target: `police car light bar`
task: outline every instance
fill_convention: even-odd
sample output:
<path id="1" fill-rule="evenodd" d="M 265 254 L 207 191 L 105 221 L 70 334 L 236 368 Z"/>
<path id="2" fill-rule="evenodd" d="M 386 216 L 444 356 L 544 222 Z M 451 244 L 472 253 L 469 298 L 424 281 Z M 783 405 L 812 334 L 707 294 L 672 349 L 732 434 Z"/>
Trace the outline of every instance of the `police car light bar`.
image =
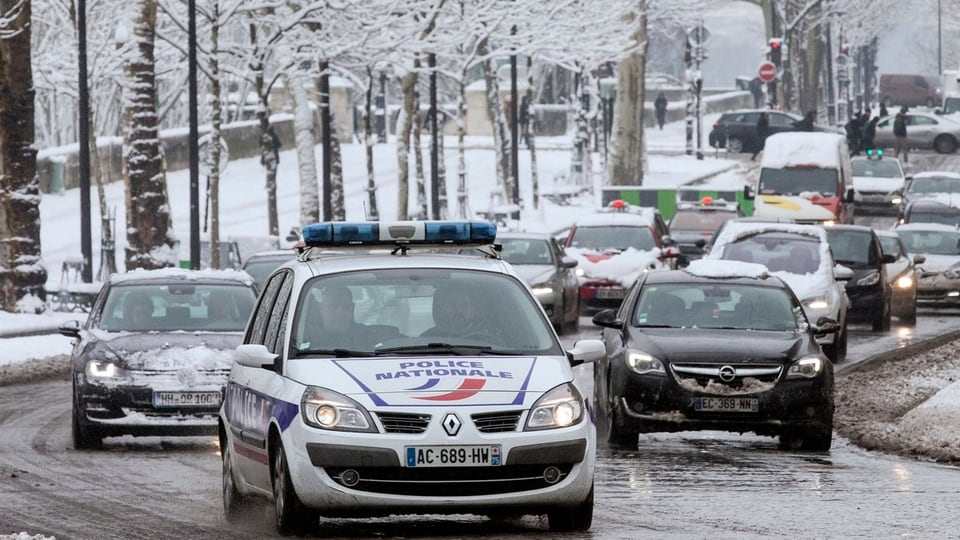
<path id="1" fill-rule="evenodd" d="M 425 245 L 480 245 L 493 243 L 496 237 L 497 226 L 493 223 L 477 221 L 396 221 L 392 222 L 323 222 L 304 227 L 302 233 L 305 247 Z"/>

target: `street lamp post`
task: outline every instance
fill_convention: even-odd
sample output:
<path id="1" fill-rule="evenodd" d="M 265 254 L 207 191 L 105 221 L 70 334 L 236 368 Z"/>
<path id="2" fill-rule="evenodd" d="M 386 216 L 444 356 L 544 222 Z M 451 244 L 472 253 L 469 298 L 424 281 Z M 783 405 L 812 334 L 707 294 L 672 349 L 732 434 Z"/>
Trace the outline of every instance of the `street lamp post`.
<path id="1" fill-rule="evenodd" d="M 90 186 L 89 110 L 89 98 L 87 80 L 86 0 L 79 0 L 77 7 L 78 67 L 78 96 L 79 118 L 78 132 L 79 146 L 79 171 L 81 224 L 81 250 L 84 264 L 81 270 L 81 278 L 84 283 L 92 283 L 92 248 L 91 223 Z"/>
<path id="2" fill-rule="evenodd" d="M 199 180 L 198 105 L 197 57 L 196 12 L 196 0 L 188 0 L 187 6 L 188 14 L 188 41 L 189 115 L 189 162 L 190 184 L 190 268 L 197 271 L 200 267 L 200 258 L 201 254 L 200 241 Z"/>

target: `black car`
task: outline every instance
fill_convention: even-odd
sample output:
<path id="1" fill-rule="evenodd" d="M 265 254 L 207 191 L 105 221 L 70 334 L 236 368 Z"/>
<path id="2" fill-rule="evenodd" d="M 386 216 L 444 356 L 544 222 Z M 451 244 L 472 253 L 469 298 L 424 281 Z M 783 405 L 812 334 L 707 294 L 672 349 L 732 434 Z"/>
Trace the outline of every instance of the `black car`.
<path id="1" fill-rule="evenodd" d="M 123 435 L 154 436 L 206 435 L 217 433 L 217 417 L 235 349 L 242 341 L 242 334 L 256 297 L 255 285 L 248 274 L 233 270 L 205 270 L 162 269 L 158 270 L 139 270 L 113 275 L 103 285 L 84 324 L 71 320 L 58 328 L 61 334 L 75 339 L 72 355 L 72 432 L 74 447 L 80 449 L 99 448 L 104 437 Z"/>
<path id="2" fill-rule="evenodd" d="M 853 278 L 846 281 L 845 290 L 850 302 L 847 313 L 849 322 L 870 322 L 874 331 L 888 331 L 891 323 L 891 285 L 888 279 L 886 265 L 897 260 L 894 255 L 884 253 L 879 239 L 874 230 L 869 227 L 856 225 L 835 225 L 826 228 L 828 240 L 836 264 L 845 266 L 854 272 Z"/>
<path id="3" fill-rule="evenodd" d="M 727 221 L 745 216 L 738 203 L 712 199 L 708 197 L 697 203 L 680 203 L 668 224 L 670 235 L 675 244 L 686 258 L 684 262 L 701 258 L 705 252 L 705 247 L 712 242 L 715 233 Z"/>
<path id="4" fill-rule="evenodd" d="M 787 112 L 771 110 L 751 109 L 724 112 L 713 126 L 708 139 L 709 145 L 716 148 L 726 148 L 729 153 L 754 152 L 760 149 L 760 142 L 756 132 L 756 125 L 762 111 L 768 113 L 769 119 L 769 135 L 782 132 L 799 131 L 797 124 L 803 120 L 802 116 Z M 814 131 L 834 131 L 826 127 L 814 125 Z"/>
<path id="5" fill-rule="evenodd" d="M 296 259 L 296 253 L 292 250 L 270 250 L 255 253 L 246 258 L 241 268 L 251 275 L 259 287 L 262 287 L 270 273 L 275 269 L 285 263 Z"/>
<path id="6" fill-rule="evenodd" d="M 899 223 L 937 223 L 954 226 L 960 225 L 960 208 L 932 199 L 918 199 L 910 202 L 905 206 L 900 216 Z"/>
<path id="7" fill-rule="evenodd" d="M 685 270 L 647 272 L 637 281 L 618 311 L 606 310 L 592 318 L 601 330 L 608 355 L 595 365 L 594 382 L 598 429 L 610 444 L 635 448 L 638 433 L 661 431 L 720 430 L 780 437 L 781 447 L 823 451 L 831 447 L 834 406 L 833 389 L 833 366 L 816 341 L 815 334 L 837 332 L 840 324 L 826 317 L 810 325 L 799 301 L 785 282 L 769 273 L 762 265 L 705 259 L 692 262 Z"/>

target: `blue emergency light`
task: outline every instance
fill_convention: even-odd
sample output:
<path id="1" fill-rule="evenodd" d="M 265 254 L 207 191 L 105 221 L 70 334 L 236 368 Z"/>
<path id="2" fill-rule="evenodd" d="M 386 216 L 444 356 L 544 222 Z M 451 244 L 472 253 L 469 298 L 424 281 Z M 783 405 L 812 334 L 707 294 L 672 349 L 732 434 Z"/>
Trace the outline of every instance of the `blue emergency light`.
<path id="1" fill-rule="evenodd" d="M 493 223 L 477 221 L 396 221 L 394 222 L 323 222 L 304 227 L 302 233 L 304 244 L 308 247 L 426 245 L 473 245 L 492 244 L 496 237 L 497 227 Z"/>

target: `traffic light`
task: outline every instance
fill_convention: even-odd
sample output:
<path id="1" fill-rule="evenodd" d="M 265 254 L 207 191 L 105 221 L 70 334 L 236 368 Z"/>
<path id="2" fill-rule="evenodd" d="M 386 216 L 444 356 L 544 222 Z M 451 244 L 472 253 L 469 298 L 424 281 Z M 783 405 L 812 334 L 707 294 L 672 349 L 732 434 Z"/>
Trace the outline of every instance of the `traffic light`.
<path id="1" fill-rule="evenodd" d="M 776 65 L 778 69 L 781 67 L 782 55 L 782 40 L 778 38 L 773 38 L 769 40 L 769 51 L 770 61 Z"/>

